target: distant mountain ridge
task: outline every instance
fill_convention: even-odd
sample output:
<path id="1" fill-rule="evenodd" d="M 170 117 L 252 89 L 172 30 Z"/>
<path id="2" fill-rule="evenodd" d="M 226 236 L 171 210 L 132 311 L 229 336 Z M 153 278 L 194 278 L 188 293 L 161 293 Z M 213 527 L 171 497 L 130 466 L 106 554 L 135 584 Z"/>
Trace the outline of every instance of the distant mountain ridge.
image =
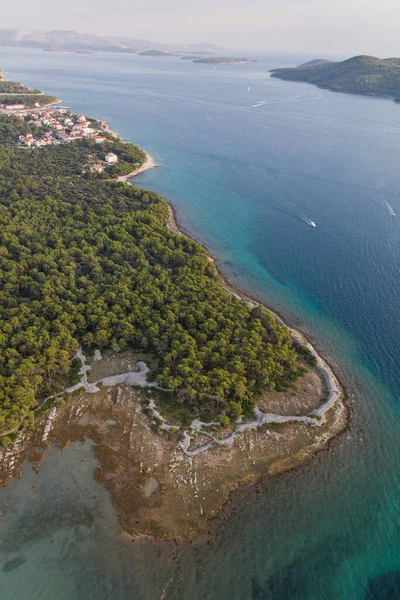
<path id="1" fill-rule="evenodd" d="M 42 32 L 27 30 L 22 30 L 0 29 L 0 45 L 7 46 L 20 46 L 42 48 L 46 49 L 87 50 L 105 50 L 117 52 L 127 52 L 137 53 L 156 49 L 162 51 L 198 51 L 212 53 L 222 50 L 215 45 L 202 43 L 183 46 L 172 44 L 158 43 L 143 39 L 135 39 L 126 37 L 110 36 L 100 36 L 89 34 L 82 34 L 75 31 L 63 30 L 57 30 Z"/>
<path id="2" fill-rule="evenodd" d="M 307 82 L 333 91 L 354 93 L 366 95 L 386 95 L 394 97 L 396 101 L 400 101 L 400 58 L 393 58 L 380 59 L 372 56 L 360 55 L 341 62 L 332 62 L 317 58 L 317 64 L 306 63 L 294 68 L 272 69 L 271 76 L 285 80 Z"/>

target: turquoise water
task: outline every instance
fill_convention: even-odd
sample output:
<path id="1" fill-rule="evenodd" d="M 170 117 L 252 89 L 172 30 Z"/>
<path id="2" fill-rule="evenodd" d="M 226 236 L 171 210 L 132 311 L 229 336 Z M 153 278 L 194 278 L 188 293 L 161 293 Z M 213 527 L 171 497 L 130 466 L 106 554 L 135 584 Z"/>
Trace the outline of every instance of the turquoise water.
<path id="1" fill-rule="evenodd" d="M 211 249 L 224 271 L 235 283 L 269 303 L 306 332 L 332 362 L 345 383 L 353 413 L 352 429 L 302 470 L 240 490 L 226 508 L 226 519 L 213 525 L 211 539 L 188 545 L 132 543 L 121 537 L 108 494 L 90 476 L 94 462 L 90 446 L 75 445 L 66 453 L 53 450 L 44 461 L 36 490 L 29 493 L 30 466 L 25 476 L 0 493 L 0 500 L 9 504 L 0 524 L 1 592 L 3 598 L 158 598 L 172 576 L 167 598 L 346 600 L 400 598 L 399 415 L 400 307 L 400 173 L 397 165 L 400 142 L 400 108 L 389 100 L 336 94 L 310 86 L 268 79 L 266 69 L 279 65 L 266 57 L 258 63 L 230 66 L 193 65 L 178 59 L 149 59 L 133 56 L 83 55 L 0 49 L 0 61 L 11 77 L 60 96 L 74 110 L 108 120 L 120 134 L 146 148 L 161 166 L 138 177 L 137 184 L 159 191 L 174 203 L 181 225 Z M 306 224 L 306 218 L 316 221 L 316 229 Z M 392 217 L 387 202 L 399 216 Z"/>

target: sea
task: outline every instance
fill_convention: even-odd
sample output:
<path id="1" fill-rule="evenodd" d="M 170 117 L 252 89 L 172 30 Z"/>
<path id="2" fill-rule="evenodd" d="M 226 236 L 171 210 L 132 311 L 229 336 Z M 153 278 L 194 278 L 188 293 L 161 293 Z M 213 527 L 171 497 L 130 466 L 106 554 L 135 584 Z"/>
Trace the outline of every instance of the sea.
<path id="1" fill-rule="evenodd" d="M 22 476 L 0 492 L 0 596 L 2 600 L 160 599 L 209 600 L 393 600 L 400 599 L 400 107 L 390 99 L 333 93 L 307 84 L 280 81 L 270 77 L 268 69 L 301 62 L 301 57 L 259 56 L 257 62 L 233 65 L 194 64 L 176 57 L 159 58 L 107 53 L 81 54 L 0 47 L 0 65 L 8 77 L 57 95 L 74 111 L 107 120 L 121 136 L 147 149 L 160 166 L 137 177 L 135 184 L 159 192 L 174 205 L 181 228 L 207 246 L 231 282 L 277 310 L 293 325 L 303 330 L 332 365 L 345 386 L 351 416 L 349 429 L 302 468 L 236 491 L 204 537 L 183 542 L 132 541 L 121 532 L 110 494 L 92 478 L 96 463 L 91 444 L 72 444 L 65 453 L 55 448 L 48 453 L 37 476 L 27 463 Z"/>

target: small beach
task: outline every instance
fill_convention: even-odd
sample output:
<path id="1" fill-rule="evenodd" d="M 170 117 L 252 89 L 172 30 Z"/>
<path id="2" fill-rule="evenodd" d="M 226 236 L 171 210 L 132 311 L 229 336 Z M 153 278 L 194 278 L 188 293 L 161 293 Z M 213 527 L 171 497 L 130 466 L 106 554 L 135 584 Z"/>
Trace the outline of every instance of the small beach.
<path id="1" fill-rule="evenodd" d="M 150 154 L 146 152 L 146 158 L 143 164 L 137 169 L 126 175 L 120 176 L 117 177 L 117 181 L 122 182 L 127 182 L 131 179 L 140 174 L 157 166 L 153 158 Z"/>

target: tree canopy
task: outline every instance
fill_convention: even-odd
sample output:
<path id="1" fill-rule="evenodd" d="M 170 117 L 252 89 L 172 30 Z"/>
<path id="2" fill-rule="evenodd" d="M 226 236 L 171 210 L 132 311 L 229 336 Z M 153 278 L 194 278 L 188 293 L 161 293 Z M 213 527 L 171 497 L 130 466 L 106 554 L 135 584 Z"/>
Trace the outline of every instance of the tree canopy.
<path id="1" fill-rule="evenodd" d="M 168 226 L 168 204 L 159 195 L 127 184 L 83 177 L 81 172 L 91 150 L 85 141 L 39 149 L 17 148 L 14 143 L 19 134 L 26 133 L 28 125 L 13 117 L 4 117 L 0 122 L 0 432 L 18 426 L 22 419 L 30 420 L 39 398 L 60 387 L 60 381 L 68 375 L 79 344 L 86 348 L 134 349 L 154 353 L 158 359 L 157 378 L 160 386 L 174 391 L 174 397 L 204 413 L 211 412 L 235 417 L 252 410 L 257 395 L 265 388 L 281 389 L 292 382 L 301 370 L 289 331 L 277 323 L 271 314 L 261 307 L 251 308 L 224 289 L 219 276 L 205 249 L 195 241 L 175 233 Z M 128 160 L 132 158 L 132 148 L 125 149 Z"/>

